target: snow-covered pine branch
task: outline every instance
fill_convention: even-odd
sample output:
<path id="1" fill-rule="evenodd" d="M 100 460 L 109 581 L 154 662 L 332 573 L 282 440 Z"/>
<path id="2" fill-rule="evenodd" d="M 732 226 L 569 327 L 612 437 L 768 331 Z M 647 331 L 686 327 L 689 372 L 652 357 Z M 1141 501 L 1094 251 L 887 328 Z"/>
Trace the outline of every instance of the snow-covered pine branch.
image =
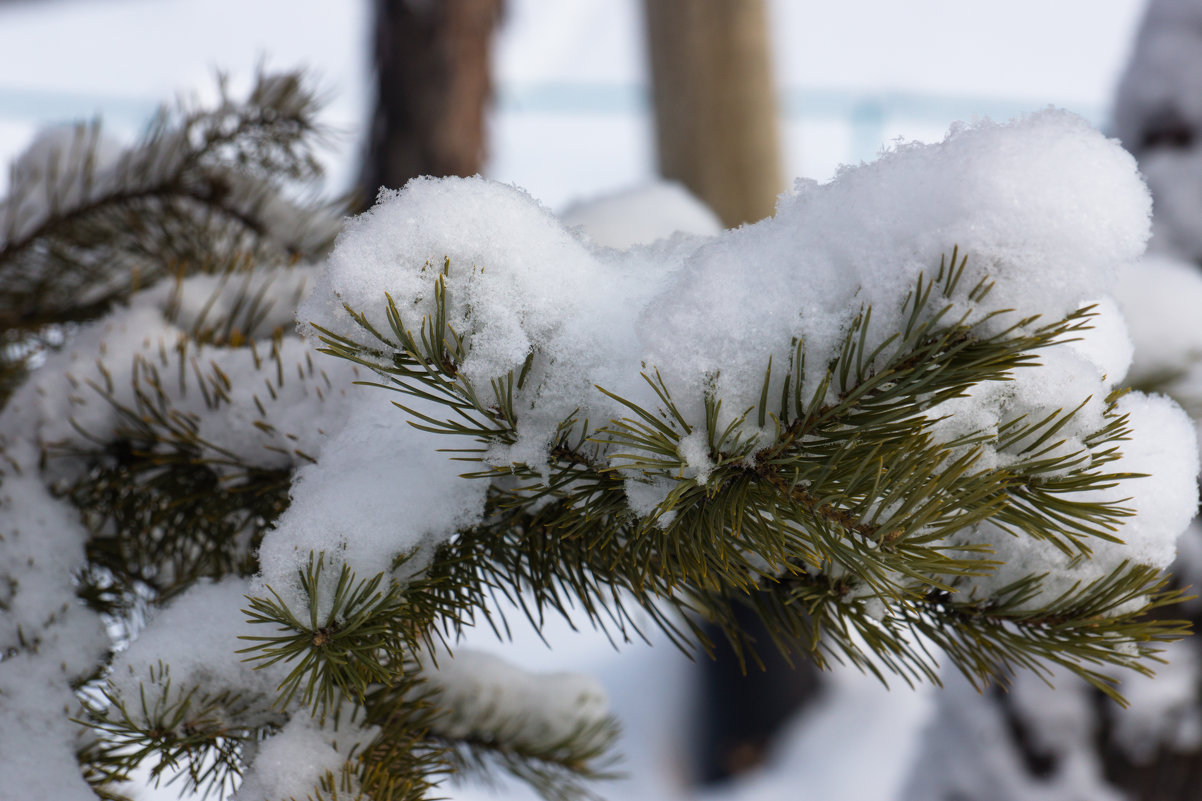
<path id="1" fill-rule="evenodd" d="M 542 553 L 562 547 L 526 580 L 554 608 L 560 589 L 586 597 L 595 622 L 603 622 L 611 582 L 650 611 L 662 601 L 725 620 L 750 587 L 775 587 L 783 599 L 763 612 L 773 630 L 826 633 L 810 643 L 868 665 L 852 631 L 900 673 L 933 675 L 915 632 L 939 642 L 973 680 L 989 679 L 1013 666 L 1064 662 L 1106 688 L 1099 661 L 1133 665 L 1174 627 L 1130 620 L 1146 604 L 1159 605 L 1158 577 L 1193 510 L 1195 461 L 1190 423 L 1169 401 L 1116 392 L 1131 353 L 1120 316 L 1104 295 L 1119 270 L 1142 252 L 1149 204 L 1129 156 L 1069 115 L 1048 111 L 1012 125 L 960 128 L 939 146 L 905 146 L 824 186 L 800 185 L 772 218 L 711 239 L 689 236 L 617 253 L 589 247 L 519 191 L 470 179 L 415 182 L 348 226 L 301 314 L 329 351 L 379 373 L 418 430 L 467 438 L 459 458 L 480 463 L 474 479 L 491 484 L 480 523 L 495 537 L 538 529 Z M 278 583 L 315 543 L 289 532 L 300 501 L 263 544 L 263 582 L 283 559 Z M 357 535 L 344 552 L 357 571 L 377 571 L 396 541 L 369 555 Z M 442 503 L 449 525 L 467 510 L 457 488 Z M 562 575 L 560 560 L 583 569 Z"/>
<path id="2" fill-rule="evenodd" d="M 1193 430 L 1170 401 L 1121 391 L 1131 347 L 1107 288 L 1143 251 L 1150 203 L 1130 157 L 1074 117 L 1049 111 L 1008 125 L 958 126 L 940 146 L 905 145 L 822 186 L 800 182 L 769 220 L 714 236 L 684 235 L 618 252 L 591 243 L 518 190 L 477 179 L 417 180 L 348 224 L 325 264 L 291 265 L 290 248 L 232 247 L 225 214 L 195 218 L 194 246 L 221 254 L 220 267 L 111 296 L 127 302 L 75 330 L 17 387 L 2 410 L 5 629 L 0 633 L 0 750 L 26 768 L 10 779 L 31 795 L 74 800 L 117 792 L 137 766 L 168 776 L 180 770 L 187 790 L 238 788 L 234 798 L 425 798 L 452 770 L 501 766 L 554 798 L 605 767 L 614 726 L 594 685 L 582 677 L 537 677 L 457 652 L 456 635 L 488 614 L 492 592 L 516 598 L 533 619 L 574 612 L 623 636 L 653 624 L 686 647 L 701 640 L 699 616 L 711 617 L 753 659 L 733 619 L 736 605 L 752 603 L 783 641 L 905 679 L 933 677 L 932 640 L 975 682 L 1060 665 L 1113 692 L 1103 665 L 1140 669 L 1181 627 L 1142 614 L 1173 600 L 1159 579 L 1197 502 Z M 306 131 L 267 129 L 261 146 L 211 148 L 203 161 L 215 174 L 250 163 L 267 200 L 273 175 L 294 176 Z M 0 270 L 27 277 L 8 305 L 40 323 L 76 319 L 70 296 L 51 293 L 34 245 L 0 252 Z M 153 248 L 109 258 L 124 232 L 71 241 L 73 263 L 103 265 L 97 287 L 127 286 L 170 271 Z M 57 224 L 91 202 L 103 222 L 109 200 L 82 184 L 18 232 L 56 252 Z M 305 283 L 315 285 L 298 311 L 307 341 L 285 324 Z M 218 112 L 223 121 L 254 117 L 255 102 Z M 137 209 L 148 224 L 172 210 L 161 204 Z"/>

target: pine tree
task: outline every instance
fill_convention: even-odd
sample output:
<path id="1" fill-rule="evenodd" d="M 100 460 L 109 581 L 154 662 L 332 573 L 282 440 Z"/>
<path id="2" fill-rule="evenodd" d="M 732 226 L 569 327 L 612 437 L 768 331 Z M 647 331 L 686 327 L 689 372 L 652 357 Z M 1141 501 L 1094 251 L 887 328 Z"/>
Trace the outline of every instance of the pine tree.
<path id="1" fill-rule="evenodd" d="M 469 625 L 511 626 L 489 601 L 508 597 L 536 627 L 552 614 L 604 629 L 620 642 L 654 626 L 683 648 L 710 646 L 702 621 L 712 621 L 752 668 L 772 647 L 910 682 L 938 680 L 938 652 L 976 686 L 1064 669 L 1118 699 L 1113 667 L 1148 672 L 1160 647 L 1184 634 L 1161 572 L 1197 500 L 1189 422 L 1169 401 L 1127 393 L 1110 379 L 1114 305 L 1088 303 L 1146 238 L 1148 200 L 1130 158 L 1078 121 L 1051 112 L 1011 125 L 957 129 L 942 146 L 904 148 L 823 188 L 801 184 L 769 220 L 712 238 L 682 236 L 620 253 L 591 245 L 519 191 L 477 179 L 416 180 L 338 231 L 338 207 L 310 199 L 317 107 L 297 75 L 262 76 L 246 98 L 163 113 L 137 146 L 112 146 L 94 125 L 46 134 L 17 162 L 0 216 L 0 315 L 7 339 L 4 360 L 0 749 L 15 767 L 7 784 L 32 797 L 117 799 L 136 769 L 177 784 L 183 794 L 255 799 L 428 799 L 452 773 L 508 772 L 553 798 L 579 797 L 612 769 L 615 727 L 595 682 L 576 675 L 534 676 L 456 645 Z M 739 620 L 757 615 L 780 643 L 749 642 Z"/>

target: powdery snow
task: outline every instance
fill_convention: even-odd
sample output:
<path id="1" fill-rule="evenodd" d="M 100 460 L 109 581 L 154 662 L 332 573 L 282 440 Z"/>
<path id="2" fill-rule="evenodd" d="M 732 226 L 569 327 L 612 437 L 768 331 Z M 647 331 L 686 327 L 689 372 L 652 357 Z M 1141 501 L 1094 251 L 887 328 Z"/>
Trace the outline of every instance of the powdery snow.
<path id="1" fill-rule="evenodd" d="M 1140 256 L 1148 235 L 1149 199 L 1130 156 L 1073 115 L 1049 110 L 1006 124 L 956 125 L 940 145 L 900 145 L 872 164 L 845 169 L 828 185 L 800 182 L 772 218 L 709 238 L 678 236 L 626 250 L 604 249 L 580 237 L 519 189 L 476 179 L 415 180 L 348 225 L 299 317 L 341 336 L 375 344 L 343 311 L 344 303 L 387 332 L 385 297 L 393 299 L 404 326 L 416 332 L 435 307 L 435 283 L 447 288 L 448 317 L 468 347 L 459 372 L 479 388 L 530 361 L 531 380 L 517 394 L 518 446 L 490 450 L 490 464 L 522 463 L 541 470 L 557 426 L 571 415 L 598 422 L 620 417 L 625 410 L 594 385 L 654 409 L 656 403 L 639 373 L 658 370 L 692 431 L 705 430 L 703 397 L 708 391 L 723 402 L 719 431 L 757 403 L 768 361 L 787 365 L 793 342 L 801 340 L 810 366 L 829 363 L 856 312 L 870 305 L 874 317 L 867 350 L 902 326 L 902 299 L 921 273 L 931 274 L 955 245 L 968 259 L 965 287 L 987 274 L 996 285 L 974 314 L 1012 308 L 1054 320 L 1111 290 L 1120 272 Z M 1140 513 L 1119 533 L 1127 545 L 1092 544 L 1096 558 L 1086 566 L 1067 563 L 1051 546 L 982 526 L 966 538 L 991 545 L 1010 565 L 968 587 L 986 592 L 1050 565 L 1056 575 L 1044 589 L 1054 597 L 1080 579 L 1104 575 L 1126 558 L 1165 567 L 1196 504 L 1196 457 L 1186 417 L 1168 401 L 1131 394 L 1119 403 L 1137 433 L 1114 470 L 1153 473 L 1157 478 L 1092 493 L 1090 501 L 1128 498 Z M 1102 299 L 1098 325 L 1083 340 L 1041 352 L 1041 366 L 1018 370 L 1014 381 L 973 388 L 971 397 L 930 412 L 933 419 L 952 412 L 936 436 L 994 431 L 1007 420 L 1032 419 L 1080 406 L 1055 453 L 1090 459 L 1084 440 L 1105 424 L 1106 398 L 1125 372 L 1132 348 L 1113 303 Z M 642 514 L 659 512 L 654 492 L 667 484 L 631 470 L 630 503 Z M 705 482 L 709 459 L 684 430 L 680 447 L 681 467 Z M 997 452 L 986 443 L 979 470 L 1013 461 L 1018 455 Z M 808 370 L 802 395 L 812 395 L 823 370 Z M 1014 317 L 1003 314 L 983 327 L 988 331 L 1012 325 Z M 459 501 L 446 500 L 455 515 L 467 512 Z M 746 436 L 764 437 L 744 421 Z"/>

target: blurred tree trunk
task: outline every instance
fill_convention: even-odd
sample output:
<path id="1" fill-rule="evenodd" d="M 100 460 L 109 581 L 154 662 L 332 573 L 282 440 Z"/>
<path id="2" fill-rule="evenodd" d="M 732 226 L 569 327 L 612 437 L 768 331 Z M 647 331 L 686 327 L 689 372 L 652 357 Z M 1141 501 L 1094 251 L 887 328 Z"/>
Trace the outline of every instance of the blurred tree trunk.
<path id="1" fill-rule="evenodd" d="M 479 172 L 485 155 L 485 109 L 491 93 L 490 50 L 492 35 L 500 17 L 504 0 L 375 0 L 375 29 L 376 105 L 369 132 L 368 148 L 359 183 L 360 201 L 370 205 L 380 187 L 396 188 L 417 175 L 472 175 Z"/>
<path id="2" fill-rule="evenodd" d="M 714 624 L 707 624 L 706 635 L 714 644 L 713 659 L 700 658 L 700 677 L 692 737 L 696 760 L 694 778 L 702 785 L 718 784 L 762 766 L 772 754 L 777 738 L 793 718 L 803 713 L 808 704 L 818 696 L 823 684 L 822 672 L 800 645 L 785 654 L 777 647 L 762 618 L 748 607 L 736 606 L 735 617 L 745 635 L 756 644 L 757 661 L 745 664 Z M 760 591 L 760 599 L 768 596 Z"/>
<path id="3" fill-rule="evenodd" d="M 728 226 L 760 219 L 774 212 L 775 198 L 782 188 L 776 97 L 764 0 L 644 0 L 649 45 L 660 172 L 665 177 L 680 181 L 711 207 Z"/>

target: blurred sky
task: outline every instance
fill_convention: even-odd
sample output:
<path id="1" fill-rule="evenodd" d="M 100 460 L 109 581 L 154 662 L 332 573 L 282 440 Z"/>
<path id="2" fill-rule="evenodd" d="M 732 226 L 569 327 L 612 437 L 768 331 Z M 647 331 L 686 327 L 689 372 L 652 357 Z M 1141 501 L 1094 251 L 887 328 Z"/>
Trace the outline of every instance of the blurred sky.
<path id="1" fill-rule="evenodd" d="M 1143 0 L 1009 0 L 1003 3 L 956 0 L 770 0 L 787 167 L 790 174 L 827 179 L 839 163 L 871 158 L 881 145 L 898 137 L 927 140 L 940 138 L 950 122 L 983 114 L 1002 119 L 1050 104 L 1072 108 L 1101 126 L 1142 9 Z M 126 136 L 140 129 L 155 104 L 182 91 L 209 91 L 217 68 L 244 80 L 261 63 L 275 68 L 307 67 L 329 93 L 328 121 L 345 133 L 330 157 L 332 185 L 342 189 L 351 179 L 367 104 L 367 0 L 25 0 L 0 5 L 0 157 L 6 161 L 23 147 L 39 124 L 104 114 L 108 127 Z M 496 51 L 498 103 L 492 126 L 491 176 L 522 185 L 551 206 L 642 181 L 654 173 L 654 158 L 645 104 L 647 82 L 639 0 L 508 0 L 507 18 Z"/>

